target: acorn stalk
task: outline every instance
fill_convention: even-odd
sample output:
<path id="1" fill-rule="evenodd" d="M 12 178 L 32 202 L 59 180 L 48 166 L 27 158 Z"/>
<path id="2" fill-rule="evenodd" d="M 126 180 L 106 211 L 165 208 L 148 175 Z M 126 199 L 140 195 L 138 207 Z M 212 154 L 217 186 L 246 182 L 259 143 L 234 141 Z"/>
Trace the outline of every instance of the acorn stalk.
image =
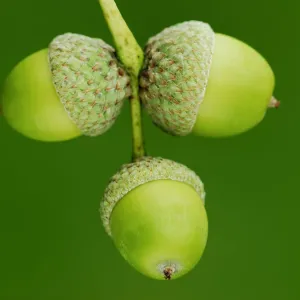
<path id="1" fill-rule="evenodd" d="M 131 79 L 131 87 L 132 93 L 130 99 L 132 123 L 132 134 L 133 132 L 132 143 L 133 150 L 132 157 L 133 161 L 145 155 L 142 126 L 141 117 L 141 108 L 139 96 L 139 83 L 138 79 L 139 73 L 143 65 L 144 56 L 142 50 L 122 16 L 114 0 L 98 0 L 102 9 L 104 17 L 112 34 L 117 51 L 117 54 L 120 60 L 123 64 Z"/>

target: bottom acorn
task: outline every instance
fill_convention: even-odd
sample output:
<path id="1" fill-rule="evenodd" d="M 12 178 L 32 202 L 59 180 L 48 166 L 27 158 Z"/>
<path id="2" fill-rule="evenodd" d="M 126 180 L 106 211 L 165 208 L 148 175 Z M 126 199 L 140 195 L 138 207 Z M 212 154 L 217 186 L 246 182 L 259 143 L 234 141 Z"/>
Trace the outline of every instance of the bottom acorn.
<path id="1" fill-rule="evenodd" d="M 138 161 L 123 165 L 117 174 L 112 177 L 105 191 L 104 197 L 100 207 L 101 216 L 105 229 L 126 261 L 139 272 L 153 279 L 164 280 L 176 279 L 186 274 L 196 266 L 202 256 L 207 242 L 208 230 L 208 221 L 204 205 L 205 195 L 203 183 L 195 173 L 184 165 L 162 158 L 144 157 Z"/>

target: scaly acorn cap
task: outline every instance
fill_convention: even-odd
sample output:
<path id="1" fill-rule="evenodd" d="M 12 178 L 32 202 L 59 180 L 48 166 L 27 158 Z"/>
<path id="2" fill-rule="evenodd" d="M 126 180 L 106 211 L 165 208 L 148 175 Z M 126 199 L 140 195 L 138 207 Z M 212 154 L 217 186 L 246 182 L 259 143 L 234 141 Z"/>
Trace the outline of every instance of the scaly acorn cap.
<path id="1" fill-rule="evenodd" d="M 120 169 L 110 180 L 100 204 L 100 214 L 105 229 L 109 236 L 111 236 L 110 223 L 110 217 L 115 206 L 124 196 L 132 190 L 141 185 L 151 181 L 168 179 L 185 183 L 193 187 L 199 195 L 201 199 L 205 202 L 205 192 L 203 183 L 196 173 L 184 165 L 170 160 L 159 157 L 154 157 L 146 156 L 133 163 L 124 164 Z"/>
<path id="2" fill-rule="evenodd" d="M 145 60 L 143 69 L 140 76 L 140 97 L 144 107 L 151 117 L 154 124 L 170 134 L 179 136 L 183 136 L 187 135 L 191 132 L 196 120 L 199 107 L 204 97 L 208 81 L 215 42 L 215 34 L 209 24 L 199 21 L 188 21 L 167 28 L 158 34 L 148 40 L 145 49 Z"/>
<path id="3" fill-rule="evenodd" d="M 55 38 L 49 45 L 49 63 L 53 78 L 53 82 L 57 93 L 66 111 L 71 119 L 85 136 L 95 136 L 100 135 L 109 130 L 120 113 L 124 102 L 131 94 L 130 79 L 116 57 L 114 48 L 107 44 L 102 39 L 92 38 L 78 34 L 66 33 Z"/>

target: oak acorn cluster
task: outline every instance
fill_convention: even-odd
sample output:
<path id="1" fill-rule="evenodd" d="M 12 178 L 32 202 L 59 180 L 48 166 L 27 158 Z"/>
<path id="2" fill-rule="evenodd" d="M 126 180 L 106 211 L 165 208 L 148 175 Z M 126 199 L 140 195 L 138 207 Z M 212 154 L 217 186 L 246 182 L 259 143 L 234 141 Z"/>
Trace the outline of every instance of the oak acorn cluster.
<path id="1" fill-rule="evenodd" d="M 278 107 L 279 103 L 273 96 L 275 81 L 273 71 L 265 59 L 252 48 L 243 42 L 227 35 L 215 33 L 209 24 L 199 21 L 188 21 L 166 28 L 149 39 L 144 48 L 144 60 L 138 79 L 140 100 L 143 108 L 149 115 L 155 125 L 168 134 L 176 136 L 196 135 L 217 138 L 235 136 L 251 129 L 261 122 L 269 107 Z M 132 96 L 130 75 L 113 48 L 101 39 L 71 33 L 67 33 L 56 37 L 50 42 L 48 48 L 40 50 L 21 61 L 11 72 L 4 83 L 1 99 L 2 114 L 12 128 L 29 138 L 46 142 L 66 141 L 83 135 L 94 137 L 103 135 L 111 128 L 122 111 L 123 104 Z M 176 279 L 188 273 L 197 265 L 205 249 L 208 235 L 208 221 L 205 206 L 205 192 L 203 183 L 199 176 L 185 165 L 160 157 L 144 156 L 122 166 L 109 182 L 100 205 L 100 213 L 104 228 L 125 260 L 139 272 L 153 279 L 164 280 Z"/>

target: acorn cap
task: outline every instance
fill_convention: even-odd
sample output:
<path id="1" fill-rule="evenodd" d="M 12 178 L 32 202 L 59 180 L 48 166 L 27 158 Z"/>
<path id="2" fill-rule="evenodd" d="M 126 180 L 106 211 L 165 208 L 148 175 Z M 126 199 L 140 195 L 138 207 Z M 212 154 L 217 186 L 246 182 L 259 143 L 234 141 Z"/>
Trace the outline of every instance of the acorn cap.
<path id="1" fill-rule="evenodd" d="M 163 130 L 173 135 L 184 136 L 190 133 L 195 123 L 199 107 L 204 97 L 209 76 L 215 41 L 215 34 L 209 24 L 198 21 L 188 21 L 167 28 L 155 36 L 149 39 L 145 48 L 145 60 L 143 69 L 140 76 L 140 97 L 143 104 L 155 124 Z"/>
<path id="2" fill-rule="evenodd" d="M 133 163 L 124 164 L 116 174 L 111 179 L 104 193 L 104 196 L 100 204 L 100 212 L 102 221 L 105 229 L 108 234 L 111 235 L 110 224 L 110 217 L 114 208 L 118 202 L 120 200 L 133 189 L 148 182 L 158 180 L 166 180 L 168 179 L 185 183 L 193 187 L 199 195 L 203 202 L 205 202 L 205 194 L 204 185 L 196 173 L 184 165 L 170 160 L 159 157 L 155 157 L 146 156 Z"/>
<path id="3" fill-rule="evenodd" d="M 78 34 L 66 33 L 55 38 L 49 45 L 49 63 L 53 78 L 53 82 L 57 93 L 66 111 L 73 122 L 74 122 L 84 135 L 91 136 L 95 136 L 103 134 L 113 125 L 115 120 L 120 113 L 122 107 L 125 99 L 131 94 L 130 83 L 130 79 L 123 68 L 118 61 L 115 55 L 115 50 L 110 46 L 100 39 L 92 38 Z"/>

